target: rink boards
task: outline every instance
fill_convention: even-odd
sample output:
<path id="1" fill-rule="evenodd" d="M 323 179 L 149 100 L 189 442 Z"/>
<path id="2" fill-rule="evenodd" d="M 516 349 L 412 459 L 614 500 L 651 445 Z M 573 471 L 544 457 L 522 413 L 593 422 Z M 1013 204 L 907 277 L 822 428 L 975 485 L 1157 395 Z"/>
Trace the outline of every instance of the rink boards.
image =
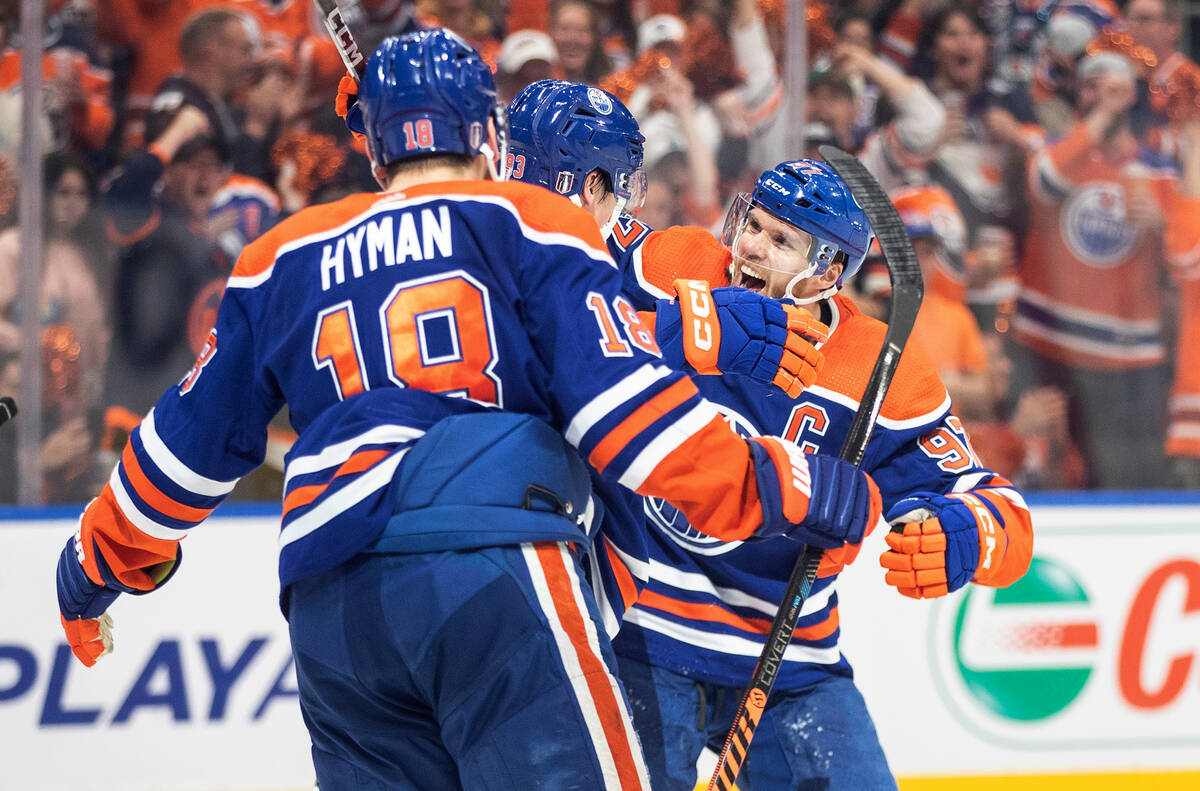
<path id="1" fill-rule="evenodd" d="M 844 645 L 903 791 L 1119 788 L 1200 788 L 1200 496 L 1088 496 L 1035 499 L 1036 559 L 1028 576 L 1005 592 L 976 588 L 933 602 L 908 601 L 885 586 L 875 560 L 884 544 L 876 535 L 838 585 Z M 53 576 L 56 557 L 76 524 L 71 509 L 0 510 L 0 759 L 0 786 L 9 791 L 87 791 L 119 787 L 128 791 L 302 790 L 313 781 L 307 739 L 298 709 L 285 624 L 277 608 L 275 575 L 277 510 L 226 508 L 185 541 L 183 568 L 166 589 L 144 598 L 124 597 L 113 606 L 117 652 L 88 671 L 71 658 L 58 625 Z"/>

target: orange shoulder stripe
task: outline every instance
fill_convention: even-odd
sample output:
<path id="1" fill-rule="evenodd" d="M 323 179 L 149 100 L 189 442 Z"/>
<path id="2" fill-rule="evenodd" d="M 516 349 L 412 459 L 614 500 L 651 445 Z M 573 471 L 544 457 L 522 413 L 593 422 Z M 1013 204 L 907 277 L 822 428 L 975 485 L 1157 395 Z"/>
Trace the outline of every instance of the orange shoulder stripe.
<path id="1" fill-rule="evenodd" d="M 334 229 L 366 210 L 382 197 L 379 193 L 359 193 L 329 204 L 318 205 L 303 209 L 272 228 L 262 236 L 245 247 L 235 267 L 231 277 L 253 277 L 266 271 L 274 264 L 277 251 L 286 243 L 311 235 Z"/>
<path id="2" fill-rule="evenodd" d="M 712 288 L 728 285 L 728 274 L 731 258 L 729 251 L 709 232 L 701 228 L 686 226 L 673 226 L 664 230 L 651 232 L 642 244 L 642 269 L 645 279 L 668 294 L 674 294 L 673 282 L 680 278 L 707 281 Z"/>
<path id="3" fill-rule="evenodd" d="M 404 194 L 409 197 L 443 194 L 462 194 L 496 198 L 510 202 L 517 210 L 523 223 L 536 232 L 563 234 L 574 237 L 588 247 L 607 256 L 608 249 L 599 232 L 599 225 L 590 214 L 567 199 L 542 187 L 513 181 L 500 182 L 482 181 L 455 181 L 425 184 L 405 190 Z"/>

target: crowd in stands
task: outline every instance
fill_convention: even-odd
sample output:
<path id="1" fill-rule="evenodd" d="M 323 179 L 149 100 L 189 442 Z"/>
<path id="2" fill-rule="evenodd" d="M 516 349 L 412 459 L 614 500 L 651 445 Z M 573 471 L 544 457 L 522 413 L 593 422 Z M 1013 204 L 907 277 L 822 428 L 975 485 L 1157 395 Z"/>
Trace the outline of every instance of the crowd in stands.
<path id="1" fill-rule="evenodd" d="M 627 104 L 642 125 L 649 188 L 640 218 L 651 226 L 698 225 L 720 234 L 726 207 L 764 169 L 829 143 L 858 154 L 894 198 L 921 262 L 927 295 L 910 343 L 937 365 L 982 459 L 1025 489 L 1200 488 L 1200 68 L 1178 49 L 1183 23 L 1181 0 L 864 0 L 806 4 L 808 70 L 805 97 L 787 96 L 784 75 L 788 43 L 785 0 L 343 0 L 345 11 L 366 50 L 387 35 L 426 26 L 448 26 L 476 47 L 494 68 L 505 101 L 533 80 L 554 77 L 602 86 Z M 280 219 L 308 205 L 376 188 L 365 153 L 332 111 L 342 65 L 309 0 L 48 0 L 42 59 L 45 237 L 40 304 L 26 307 L 17 300 L 21 49 L 18 0 L 0 2 L 0 394 L 18 392 L 21 314 L 35 308 L 41 318 L 45 424 L 42 493 L 46 502 L 83 502 L 101 486 L 130 428 L 203 351 L 227 277 L 241 248 Z M 849 286 L 866 311 L 886 317 L 887 267 L 878 256 Z M 15 502 L 13 435 L 0 442 L 0 502 Z M 285 415 L 267 456 L 278 459 L 288 443 Z M 243 497 L 273 498 L 269 481 L 239 487 Z M 804 128 L 790 124 L 789 103 L 804 100 Z"/>

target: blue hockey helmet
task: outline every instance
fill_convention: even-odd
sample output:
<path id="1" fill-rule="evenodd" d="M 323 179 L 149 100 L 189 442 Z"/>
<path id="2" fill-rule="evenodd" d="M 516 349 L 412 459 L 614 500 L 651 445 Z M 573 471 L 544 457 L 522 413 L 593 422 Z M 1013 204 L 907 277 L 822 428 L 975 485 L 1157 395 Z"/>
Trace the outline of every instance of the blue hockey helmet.
<path id="1" fill-rule="evenodd" d="M 358 91 L 369 152 L 376 165 L 384 166 L 404 158 L 434 153 L 485 154 L 499 159 L 493 171 L 500 172 L 506 151 L 492 152 L 488 144 L 488 120 L 494 121 L 499 148 L 506 148 L 508 129 L 503 105 L 498 102 L 491 71 L 479 54 L 455 33 L 444 29 L 429 29 L 385 39 L 369 59 Z"/>
<path id="2" fill-rule="evenodd" d="M 790 297 L 793 286 L 806 278 L 823 274 L 832 263 L 843 262 L 843 270 L 833 288 L 808 301 L 814 301 L 832 293 L 860 269 L 874 238 L 867 218 L 836 171 L 825 161 L 802 159 L 782 163 L 760 175 L 751 194 L 739 194 L 726 217 L 723 240 L 734 255 L 734 266 L 738 265 L 738 241 L 745 227 L 749 210 L 758 207 L 812 237 L 808 249 L 802 252 L 807 258 L 808 266 L 795 275 L 787 285 L 786 294 Z"/>
<path id="3" fill-rule="evenodd" d="M 640 206 L 645 194 L 645 176 L 642 170 L 644 138 L 634 117 L 620 100 L 601 89 L 577 83 L 554 80 L 540 80 L 525 87 L 510 104 L 509 116 L 511 127 L 510 174 L 513 179 L 543 186 L 567 197 L 580 195 L 588 174 L 595 170 L 603 172 L 609 179 L 621 210 L 633 210 Z"/>

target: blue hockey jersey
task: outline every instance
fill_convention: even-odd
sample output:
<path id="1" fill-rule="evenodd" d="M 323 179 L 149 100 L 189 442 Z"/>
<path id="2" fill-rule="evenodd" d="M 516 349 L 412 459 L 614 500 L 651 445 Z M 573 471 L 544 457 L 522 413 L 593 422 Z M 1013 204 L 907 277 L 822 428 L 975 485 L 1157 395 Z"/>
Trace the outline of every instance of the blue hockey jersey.
<path id="1" fill-rule="evenodd" d="M 538 417 L 555 427 L 605 479 L 641 493 L 667 497 L 715 535 L 746 539 L 758 526 L 757 489 L 749 451 L 687 377 L 663 366 L 651 330 L 641 323 L 589 214 L 543 189 L 518 183 L 449 182 L 382 194 L 362 194 L 299 212 L 246 247 L 228 283 L 215 328 L 190 373 L 164 394 L 134 433 L 102 494 L 87 508 L 82 522 L 118 575 L 175 556 L 176 543 L 209 514 L 265 454 L 267 424 L 285 402 L 298 439 L 286 459 L 280 563 L 281 584 L 334 567 L 374 541 L 391 515 L 390 488 L 409 450 L 436 421 L 453 414 L 497 407 Z"/>
<path id="2" fill-rule="evenodd" d="M 607 593 L 602 602 L 618 621 L 621 608 L 628 608 L 613 647 L 619 653 L 708 682 L 739 687 L 749 680 L 801 547 L 788 539 L 733 544 L 714 541 L 665 500 L 645 499 L 650 546 L 648 563 L 618 546 L 608 546 Z M 1012 484 L 987 469 L 974 454 L 963 426 L 950 410 L 950 399 L 934 369 L 913 349 L 905 352 L 875 428 L 862 466 L 880 487 L 885 509 L 912 492 L 970 493 L 1008 535 L 1007 552 L 987 577 L 987 584 L 1002 586 L 1016 580 L 1028 565 L 1032 539 L 1029 510 Z M 827 361 L 816 383 L 794 401 L 778 389 L 739 375 L 695 377 L 700 390 L 742 435 L 777 435 L 795 442 L 806 451 L 837 455 L 882 344 L 885 325 L 861 313 L 847 297 L 839 296 L 825 303 L 832 336 L 821 348 Z M 777 682 L 782 687 L 801 686 L 820 673 L 849 673 L 849 665 L 838 649 L 837 574 L 852 559 L 847 548 L 826 553 L 819 576 L 803 609 Z M 723 259 L 697 241 L 701 254 L 664 261 L 648 243 L 683 229 L 651 232 L 643 227 L 636 237 L 622 243 L 616 230 L 607 243 L 622 267 L 627 293 L 647 282 L 640 299 L 631 292 L 630 300 L 643 302 L 669 291 L 674 277 L 710 278 Z M 679 344 L 659 333 L 664 350 L 682 348 Z M 667 354 L 668 363 L 683 367 L 686 363 Z M 629 230 L 636 219 L 615 226 Z M 719 271 L 713 286 L 726 282 Z"/>

